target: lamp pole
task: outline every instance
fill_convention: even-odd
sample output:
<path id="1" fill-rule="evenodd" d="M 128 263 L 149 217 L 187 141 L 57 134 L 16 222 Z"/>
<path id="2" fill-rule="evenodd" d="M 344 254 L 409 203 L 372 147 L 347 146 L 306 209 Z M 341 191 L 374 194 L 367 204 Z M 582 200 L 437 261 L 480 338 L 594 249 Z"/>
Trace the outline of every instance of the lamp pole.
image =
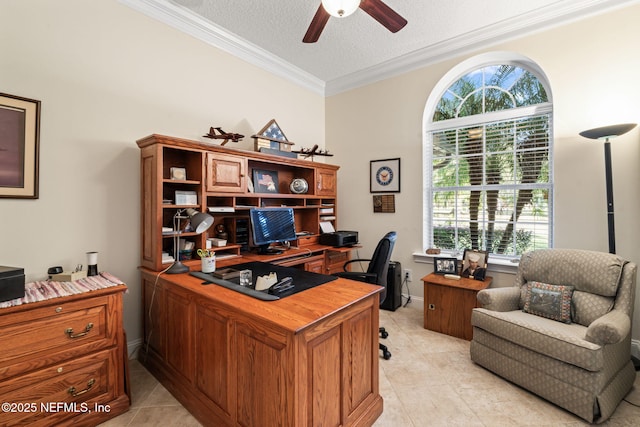
<path id="1" fill-rule="evenodd" d="M 613 195 L 612 171 L 611 152 L 611 148 L 609 138 L 606 138 L 604 145 L 605 168 L 606 184 L 607 209 L 608 227 L 608 231 L 609 253 L 614 254 L 616 253 L 615 240 L 614 210 Z"/>
<path id="2" fill-rule="evenodd" d="M 610 139 L 624 134 L 636 127 L 637 123 L 626 123 L 624 124 L 613 125 L 591 129 L 581 132 L 580 135 L 586 138 L 593 139 L 604 139 L 605 172 L 606 184 L 607 210 L 608 231 L 609 253 L 616 254 L 615 241 L 614 210 L 613 197 L 612 169 L 611 154 Z"/>

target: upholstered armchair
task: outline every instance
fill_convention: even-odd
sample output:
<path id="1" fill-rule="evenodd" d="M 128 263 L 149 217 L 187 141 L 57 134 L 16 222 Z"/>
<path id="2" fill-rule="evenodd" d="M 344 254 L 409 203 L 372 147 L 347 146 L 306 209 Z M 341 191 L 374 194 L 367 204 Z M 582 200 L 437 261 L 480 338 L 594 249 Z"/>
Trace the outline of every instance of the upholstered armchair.
<path id="1" fill-rule="evenodd" d="M 637 269 L 636 264 L 622 259 L 617 255 L 590 251 L 566 249 L 548 249 L 529 252 L 522 257 L 513 287 L 487 289 L 479 292 L 477 297 L 482 308 L 475 308 L 472 314 L 473 336 L 470 349 L 471 358 L 475 363 L 579 416 L 589 422 L 603 423 L 610 416 L 631 388 L 635 379 L 635 372 L 631 357 L 631 325 L 633 314 Z"/>

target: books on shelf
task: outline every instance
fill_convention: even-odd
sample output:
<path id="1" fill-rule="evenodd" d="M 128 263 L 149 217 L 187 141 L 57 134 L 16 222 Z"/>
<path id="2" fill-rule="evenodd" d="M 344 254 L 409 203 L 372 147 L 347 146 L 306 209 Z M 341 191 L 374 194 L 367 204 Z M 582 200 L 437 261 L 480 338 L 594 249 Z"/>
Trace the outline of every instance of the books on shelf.
<path id="1" fill-rule="evenodd" d="M 175 260 L 176 259 L 167 252 L 162 252 L 162 263 L 164 264 L 169 263 L 173 263 Z"/>

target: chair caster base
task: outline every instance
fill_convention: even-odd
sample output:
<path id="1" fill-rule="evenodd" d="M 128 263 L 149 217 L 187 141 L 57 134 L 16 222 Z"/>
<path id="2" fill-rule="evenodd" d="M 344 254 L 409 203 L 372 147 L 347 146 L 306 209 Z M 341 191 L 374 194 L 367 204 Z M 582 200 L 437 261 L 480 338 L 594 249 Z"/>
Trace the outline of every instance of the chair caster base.
<path id="1" fill-rule="evenodd" d="M 379 349 L 382 351 L 383 357 L 385 360 L 389 360 L 391 358 L 391 354 L 388 350 L 387 347 L 381 344 L 379 344 Z"/>
<path id="2" fill-rule="evenodd" d="M 387 333 L 384 327 L 380 327 L 379 329 L 380 337 L 384 339 L 386 339 L 388 336 L 388 331 Z"/>

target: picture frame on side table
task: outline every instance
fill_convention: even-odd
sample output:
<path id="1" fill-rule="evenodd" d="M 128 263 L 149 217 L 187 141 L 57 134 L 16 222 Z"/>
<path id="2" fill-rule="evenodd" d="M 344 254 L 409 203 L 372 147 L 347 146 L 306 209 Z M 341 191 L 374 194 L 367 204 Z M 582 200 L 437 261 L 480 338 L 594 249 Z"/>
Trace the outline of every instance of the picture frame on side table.
<path id="1" fill-rule="evenodd" d="M 39 142 L 41 101 L 0 93 L 0 172 L 0 197 L 7 198 L 24 198 L 37 199 L 39 195 Z"/>
<path id="2" fill-rule="evenodd" d="M 253 183 L 254 189 L 256 193 L 278 193 L 279 184 L 278 179 L 278 171 L 267 170 L 253 169 Z"/>
<path id="3" fill-rule="evenodd" d="M 374 160 L 370 161 L 370 193 L 400 193 L 400 158 L 393 158 L 391 159 Z"/>
<path id="4" fill-rule="evenodd" d="M 484 251 L 469 249 L 465 249 L 462 261 L 462 265 L 460 271 L 460 276 L 464 278 L 470 278 L 483 281 L 486 276 L 486 271 L 488 264 L 488 252 Z"/>
<path id="5" fill-rule="evenodd" d="M 434 273 L 439 275 L 450 274 L 458 274 L 458 259 L 451 257 L 434 257 Z"/>

